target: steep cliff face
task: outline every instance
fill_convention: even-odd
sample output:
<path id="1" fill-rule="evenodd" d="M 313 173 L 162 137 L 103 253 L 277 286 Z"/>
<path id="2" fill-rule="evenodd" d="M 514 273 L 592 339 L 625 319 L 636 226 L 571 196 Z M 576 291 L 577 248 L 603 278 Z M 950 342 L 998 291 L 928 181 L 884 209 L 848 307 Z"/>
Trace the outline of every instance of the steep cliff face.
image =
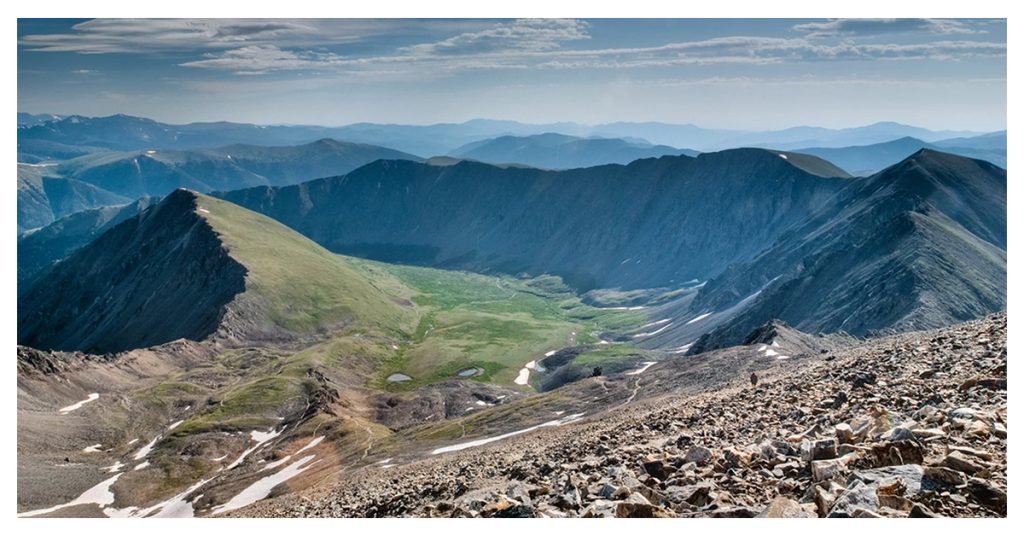
<path id="1" fill-rule="evenodd" d="M 80 211 L 57 220 L 44 227 L 19 237 L 18 244 L 18 282 L 20 294 L 34 277 L 95 239 L 107 230 L 128 219 L 158 202 L 158 198 L 146 197 L 126 205 L 116 205 Z"/>
<path id="2" fill-rule="evenodd" d="M 407 322 L 408 309 L 397 304 L 391 295 L 377 287 L 369 274 L 348 259 L 336 255 L 274 220 L 219 199 L 179 189 L 160 202 L 104 232 L 97 239 L 35 277 L 19 298 L 19 344 L 41 349 L 75 350 L 102 353 L 150 346 L 182 338 L 201 341 L 212 336 L 226 344 L 253 344 L 280 341 L 356 324 L 362 329 L 397 330 Z"/>
<path id="3" fill-rule="evenodd" d="M 750 297 L 739 314 L 694 344 L 691 353 L 741 343 L 743 335 L 766 321 L 777 317 L 804 331 L 846 331 L 859 336 L 894 330 L 928 329 L 979 317 L 1006 308 L 1006 171 L 986 162 L 923 149 L 904 161 L 873 176 L 853 182 L 830 206 L 781 237 L 772 247 L 746 264 L 738 265 L 708 283 L 690 306 L 692 311 L 723 311 Z"/>
<path id="4" fill-rule="evenodd" d="M 214 230 L 198 212 L 195 194 L 181 190 L 170 195 L 159 204 L 119 224 L 39 278 L 19 299 L 18 339 L 20 344 L 43 349 L 80 350 L 92 352 L 111 352 L 158 344 L 181 338 L 198 340 L 216 331 L 226 305 L 245 288 L 246 268 L 230 257 Z"/>

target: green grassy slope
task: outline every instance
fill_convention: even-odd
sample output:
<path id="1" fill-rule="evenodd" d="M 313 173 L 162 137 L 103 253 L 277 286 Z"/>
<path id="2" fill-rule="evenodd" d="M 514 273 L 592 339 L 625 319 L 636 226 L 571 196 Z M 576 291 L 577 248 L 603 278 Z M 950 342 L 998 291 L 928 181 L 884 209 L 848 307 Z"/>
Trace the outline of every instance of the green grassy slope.
<path id="1" fill-rule="evenodd" d="M 398 303 L 399 286 L 382 274 L 363 271 L 349 258 L 333 254 L 298 233 L 267 217 L 218 199 L 198 194 L 197 211 L 210 223 L 234 258 L 249 270 L 246 279 L 246 292 L 262 309 L 268 321 L 289 331 L 303 333 L 349 325 L 354 329 L 375 329 L 390 335 L 399 335 L 414 325 L 415 313 Z"/>

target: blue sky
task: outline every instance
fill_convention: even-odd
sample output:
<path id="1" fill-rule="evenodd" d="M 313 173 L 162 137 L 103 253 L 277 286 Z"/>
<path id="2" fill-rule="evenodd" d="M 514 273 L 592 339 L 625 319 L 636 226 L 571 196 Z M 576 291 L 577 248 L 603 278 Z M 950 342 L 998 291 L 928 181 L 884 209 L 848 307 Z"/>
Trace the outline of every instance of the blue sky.
<path id="1" fill-rule="evenodd" d="M 1006 126 L 1006 20 L 887 19 L 865 20 L 706 19 L 582 20 L 412 20 L 390 19 L 38 20 L 20 19 L 18 25 L 18 111 L 92 115 L 123 113 L 176 123 L 219 120 L 337 125 L 363 121 L 420 124 L 490 118 L 535 122 L 573 121 L 590 124 L 618 121 L 661 121 L 724 128 L 767 129 L 803 125 L 846 127 L 893 120 L 936 129 L 997 130 Z"/>

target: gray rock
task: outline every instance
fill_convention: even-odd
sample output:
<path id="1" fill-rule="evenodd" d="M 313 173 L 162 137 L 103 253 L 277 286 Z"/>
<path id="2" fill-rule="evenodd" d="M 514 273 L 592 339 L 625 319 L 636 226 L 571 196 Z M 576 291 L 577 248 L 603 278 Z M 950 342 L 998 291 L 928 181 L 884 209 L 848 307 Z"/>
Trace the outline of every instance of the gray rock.
<path id="1" fill-rule="evenodd" d="M 801 445 L 801 456 L 804 461 L 808 461 L 830 459 L 836 458 L 837 454 L 837 440 L 833 438 L 810 441 L 805 440 Z"/>
<path id="2" fill-rule="evenodd" d="M 914 497 L 921 493 L 924 470 L 920 465 L 909 464 L 907 465 L 885 467 L 867 470 L 854 471 L 847 482 L 859 481 L 875 488 L 887 481 L 898 479 L 902 482 L 905 489 L 904 497 Z"/>
<path id="3" fill-rule="evenodd" d="M 878 510 L 879 502 L 876 491 L 876 486 L 870 485 L 858 480 L 853 483 L 837 500 L 830 511 L 827 517 L 853 517 L 855 510 L 867 510 L 873 512 Z"/>
<path id="4" fill-rule="evenodd" d="M 710 461 L 713 455 L 710 449 L 700 446 L 691 446 L 684 457 L 685 461 L 689 463 L 694 463 L 698 465 L 702 465 Z"/>

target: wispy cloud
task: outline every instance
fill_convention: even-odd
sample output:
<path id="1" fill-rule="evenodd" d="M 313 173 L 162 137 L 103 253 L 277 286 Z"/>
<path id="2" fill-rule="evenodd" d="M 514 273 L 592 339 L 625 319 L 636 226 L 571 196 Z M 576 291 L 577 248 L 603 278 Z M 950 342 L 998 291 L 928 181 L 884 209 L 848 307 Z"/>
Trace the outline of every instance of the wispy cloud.
<path id="1" fill-rule="evenodd" d="M 418 56 L 435 55 L 476 54 L 500 51 L 540 51 L 558 48 L 563 42 L 585 40 L 591 38 L 585 29 L 589 26 L 586 22 L 572 19 L 521 19 L 507 23 L 500 23 L 480 31 L 463 33 L 436 42 L 419 44 L 403 48 L 403 52 Z"/>
<path id="2" fill-rule="evenodd" d="M 638 47 L 594 47 L 590 23 L 572 19 L 526 19 L 507 21 L 432 21 L 340 19 L 330 20 L 189 19 L 99 19 L 77 24 L 67 33 L 25 35 L 18 43 L 24 50 L 89 54 L 134 53 L 174 50 L 183 52 L 187 60 L 176 60 L 180 67 L 253 76 L 277 72 L 336 73 L 361 77 L 434 77 L 475 70 L 538 70 L 635 69 L 693 65 L 740 64 L 762 65 L 835 61 L 920 60 L 954 61 L 1007 55 L 1005 42 L 990 42 L 960 35 L 979 32 L 968 21 L 937 19 L 841 19 L 795 25 L 796 37 L 727 36 Z M 424 37 L 420 43 L 372 49 L 349 49 L 346 45 L 380 35 Z M 878 36 L 910 32 L 940 35 L 940 40 L 899 38 L 882 42 Z"/>
<path id="3" fill-rule="evenodd" d="M 168 50 L 189 51 L 215 50 L 250 45 L 273 45 L 281 47 L 313 47 L 357 42 L 376 36 L 417 35 L 438 31 L 460 32 L 476 30 L 489 26 L 485 21 L 460 20 L 450 21 L 426 21 L 379 19 L 94 19 L 73 25 L 68 32 L 32 34 L 22 37 L 18 45 L 26 50 L 41 52 L 66 52 L 86 54 L 139 53 Z"/>
<path id="4" fill-rule="evenodd" d="M 182 63 L 181 66 L 199 68 L 231 71 L 237 74 L 248 75 L 264 74 L 272 71 L 291 70 L 307 70 L 324 69 L 344 63 L 344 59 L 335 54 L 311 51 L 295 51 L 283 50 L 273 45 L 252 45 L 216 54 L 209 53 L 204 55 L 204 59 Z"/>
<path id="5" fill-rule="evenodd" d="M 273 21 L 214 19 L 96 19 L 73 25 L 71 33 L 39 34 L 24 36 L 18 43 L 32 51 L 59 52 L 74 52 L 86 54 L 123 53 L 169 49 L 219 48 L 237 46 L 241 43 L 256 41 L 267 41 L 305 34 L 310 35 L 315 33 L 315 28 L 300 21 Z"/>
<path id="6" fill-rule="evenodd" d="M 967 34 L 980 33 L 980 31 L 970 27 L 966 22 L 948 19 L 896 18 L 892 19 L 837 19 L 825 22 L 817 22 L 798 24 L 793 29 L 802 32 L 807 32 L 810 37 L 862 36 L 901 33 L 912 33 L 916 32 L 932 34 Z"/>
<path id="7" fill-rule="evenodd" d="M 982 57 L 1003 57 L 1006 53 L 1005 43 L 974 41 L 937 41 L 921 43 L 860 43 L 846 42 L 827 44 L 804 38 L 785 38 L 742 36 L 732 36 L 646 47 L 582 49 L 556 49 L 554 44 L 529 46 L 525 48 L 485 46 L 483 51 L 471 52 L 472 46 L 460 46 L 461 53 L 453 54 L 447 45 L 440 47 L 438 43 L 403 48 L 399 54 L 354 58 L 310 50 L 290 51 L 271 46 L 251 46 L 208 54 L 203 59 L 180 64 L 187 67 L 230 71 L 241 74 L 254 74 L 285 70 L 310 70 L 370 73 L 381 68 L 391 73 L 397 70 L 444 72 L 496 69 L 628 69 L 690 65 L 735 64 L 775 64 L 793 62 L 900 60 L 931 60 L 948 61 Z"/>

